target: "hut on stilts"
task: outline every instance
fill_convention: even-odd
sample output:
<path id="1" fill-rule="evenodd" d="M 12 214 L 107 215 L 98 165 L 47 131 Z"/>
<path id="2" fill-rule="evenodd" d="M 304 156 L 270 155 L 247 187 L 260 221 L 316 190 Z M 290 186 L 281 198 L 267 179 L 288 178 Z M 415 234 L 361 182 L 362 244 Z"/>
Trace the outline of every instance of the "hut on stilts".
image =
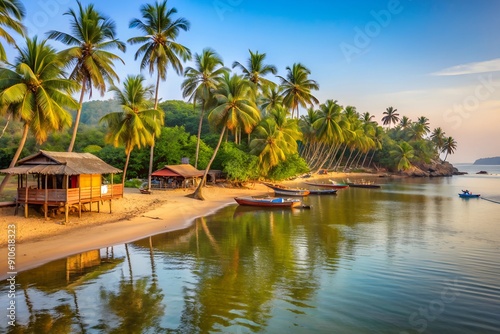
<path id="1" fill-rule="evenodd" d="M 28 205 L 42 205 L 46 220 L 50 211 L 64 211 L 66 224 L 68 220 L 68 215 L 71 209 L 77 209 L 80 218 L 83 210 L 92 211 L 92 205 L 97 203 L 97 211 L 100 212 L 100 204 L 109 201 L 109 209 L 112 214 L 112 199 L 123 198 L 123 189 L 122 184 L 113 184 L 113 175 L 122 171 L 106 163 L 97 157 L 89 153 L 61 152 L 53 152 L 41 150 L 39 152 L 18 161 L 17 166 L 1 170 L 0 173 L 18 175 L 18 185 L 15 209 L 17 213 L 19 207 L 24 204 L 24 216 L 28 217 Z M 103 174 L 110 174 L 110 184 L 103 182 Z"/>

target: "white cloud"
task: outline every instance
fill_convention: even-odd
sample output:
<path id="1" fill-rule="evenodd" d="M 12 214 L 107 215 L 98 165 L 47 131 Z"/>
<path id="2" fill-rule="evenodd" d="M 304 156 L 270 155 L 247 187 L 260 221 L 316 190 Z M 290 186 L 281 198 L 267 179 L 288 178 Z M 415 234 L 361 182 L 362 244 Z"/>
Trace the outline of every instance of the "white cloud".
<path id="1" fill-rule="evenodd" d="M 432 73 L 432 75 L 439 76 L 452 76 L 459 75 L 474 74 L 500 71 L 500 58 L 489 60 L 488 61 L 468 63 L 446 68 L 442 70 Z"/>

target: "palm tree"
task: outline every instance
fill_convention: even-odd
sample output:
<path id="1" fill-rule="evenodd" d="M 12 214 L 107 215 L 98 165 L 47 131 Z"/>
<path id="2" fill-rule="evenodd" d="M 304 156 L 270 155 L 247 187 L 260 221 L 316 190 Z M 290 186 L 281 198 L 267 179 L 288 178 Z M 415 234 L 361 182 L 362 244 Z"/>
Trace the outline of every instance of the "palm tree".
<path id="1" fill-rule="evenodd" d="M 391 107 L 386 108 L 386 110 L 383 114 L 382 121 L 384 125 L 388 125 L 389 123 L 389 129 L 391 126 L 391 124 L 396 124 L 399 120 L 399 114 L 397 113 L 397 109 L 396 109 L 391 106 Z"/>
<path id="2" fill-rule="evenodd" d="M 427 135 L 430 131 L 429 123 L 429 119 L 428 118 L 424 116 L 420 116 L 417 120 L 417 122 L 421 127 L 423 132 L 423 136 Z"/>
<path id="3" fill-rule="evenodd" d="M 414 156 L 414 151 L 411 145 L 406 142 L 402 142 L 400 145 L 396 145 L 396 149 L 390 151 L 390 155 L 394 158 L 397 163 L 397 169 L 398 171 L 405 170 L 411 167 L 411 161 L 410 161 Z"/>
<path id="4" fill-rule="evenodd" d="M 434 144 L 436 148 L 437 152 L 442 152 L 442 149 L 444 145 L 445 137 L 445 132 L 441 129 L 443 128 L 439 127 L 433 130 L 430 137 L 431 137 L 431 140 Z"/>
<path id="5" fill-rule="evenodd" d="M 319 86 L 316 81 L 309 79 L 310 70 L 300 63 L 296 63 L 291 67 L 286 67 L 287 73 L 287 77 L 278 76 L 281 80 L 281 84 L 283 87 L 284 104 L 291 110 L 292 118 L 295 110 L 297 113 L 297 118 L 299 118 L 299 105 L 304 107 L 308 104 L 319 103 L 319 101 L 312 95 L 311 90 L 318 90 Z"/>
<path id="6" fill-rule="evenodd" d="M 406 129 L 410 127 L 412 123 L 411 119 L 406 116 L 403 116 L 400 120 L 400 124 L 401 128 Z"/>
<path id="7" fill-rule="evenodd" d="M 160 136 L 162 124 L 155 119 L 163 120 L 163 112 L 156 109 L 151 109 L 150 97 L 153 91 L 153 86 L 143 86 L 144 78 L 141 74 L 135 76 L 127 76 L 124 85 L 123 92 L 117 86 L 112 86 L 109 90 L 115 93 L 115 97 L 122 108 L 123 112 L 113 112 L 106 115 L 101 118 L 100 122 L 107 123 L 109 131 L 106 137 L 107 141 L 117 147 L 122 145 L 125 146 L 126 160 L 123 174 L 122 185 L 124 185 L 127 170 L 131 152 L 136 147 L 140 148 L 147 145 L 152 145 L 154 138 Z"/>
<path id="8" fill-rule="evenodd" d="M 279 130 L 277 125 L 272 118 L 266 118 L 254 129 L 254 138 L 250 143 L 250 153 L 259 156 L 259 167 L 261 175 L 266 175 L 271 168 L 277 165 L 282 161 L 285 161 L 288 149 L 288 144 L 285 138 Z"/>
<path id="9" fill-rule="evenodd" d="M 19 53 L 12 68 L 0 68 L 0 109 L 12 114 L 14 119 L 18 119 L 24 124 L 23 133 L 18 148 L 8 168 L 14 167 L 24 147 L 29 132 L 31 131 L 38 143 L 43 143 L 47 138 L 50 131 L 61 130 L 66 126 L 71 126 L 71 115 L 65 108 L 76 108 L 78 104 L 70 95 L 79 87 L 77 83 L 69 79 L 64 79 L 63 63 L 57 52 L 44 41 L 40 42 L 35 38 L 26 40 L 26 47 L 22 49 L 16 46 Z M 9 178 L 9 173 L 0 184 L 0 194 Z"/>
<path id="10" fill-rule="evenodd" d="M 252 88 L 250 82 L 237 75 L 232 75 L 225 73 L 223 80 L 216 91 L 214 92 L 214 96 L 217 100 L 217 105 L 210 113 L 208 117 L 210 123 L 215 127 L 220 127 L 221 130 L 218 142 L 213 154 L 205 170 L 202 180 L 193 194 L 194 198 L 204 200 L 202 189 L 206 180 L 207 175 L 211 165 L 215 158 L 219 149 L 223 138 L 227 129 L 232 130 L 241 127 L 245 132 L 250 133 L 253 128 L 260 120 L 260 113 L 253 99 Z"/>
<path id="11" fill-rule="evenodd" d="M 183 93 L 183 97 L 189 97 L 189 100 L 193 102 L 194 109 L 198 100 L 201 104 L 201 113 L 198 128 L 198 133 L 195 160 L 195 169 L 197 167 L 202 126 L 205 111 L 212 97 L 212 93 L 220 82 L 223 73 L 229 69 L 223 67 L 223 60 L 212 48 L 205 48 L 200 55 L 196 53 L 194 57 L 195 61 L 195 67 L 187 67 L 184 74 L 187 78 L 182 82 Z"/>
<path id="12" fill-rule="evenodd" d="M 282 93 L 283 89 L 282 86 L 273 85 L 269 86 L 263 87 L 262 94 L 258 97 L 258 101 L 259 105 L 265 115 L 268 111 L 269 112 L 279 106 L 283 106 L 283 98 Z"/>
<path id="13" fill-rule="evenodd" d="M 166 80 L 168 66 L 171 65 L 178 75 L 183 72 L 183 66 L 181 60 L 186 61 L 191 58 L 191 53 L 189 49 L 176 41 L 181 30 L 188 31 L 190 27 L 190 23 L 184 18 L 173 19 L 178 10 L 175 7 L 167 9 L 167 0 L 153 4 L 148 4 L 142 5 L 140 9 L 144 22 L 136 18 L 130 21 L 129 27 L 139 29 L 145 35 L 131 38 L 127 41 L 132 44 L 142 44 L 137 51 L 135 55 L 136 60 L 142 56 L 140 68 L 142 70 L 147 67 L 151 75 L 156 71 L 157 74 L 154 101 L 154 109 L 158 108 L 159 96 L 158 98 L 160 80 Z M 153 167 L 154 143 L 151 145 L 148 178 L 148 187 L 151 188 L 151 176 Z"/>
<path id="14" fill-rule="evenodd" d="M 267 86 L 271 86 L 275 85 L 273 82 L 262 77 L 270 73 L 275 75 L 277 72 L 277 68 L 273 65 L 268 65 L 264 64 L 264 60 L 266 56 L 266 53 L 260 54 L 257 50 L 255 53 L 250 50 L 249 49 L 250 57 L 247 62 L 247 67 L 236 61 L 233 62 L 232 67 L 235 68 L 239 68 L 243 72 L 243 76 L 254 84 L 258 87 Z"/>
<path id="15" fill-rule="evenodd" d="M 24 26 L 21 21 L 25 16 L 25 9 L 22 3 L 18 0 L 0 0 L 0 37 L 4 39 L 8 44 L 12 45 L 16 45 L 15 39 L 3 28 L 5 27 L 16 32 L 24 37 L 26 28 Z M 0 61 L 6 61 L 6 53 L 4 47 L 0 42 Z"/>
<path id="16" fill-rule="evenodd" d="M 78 11 L 71 9 L 63 14 L 71 16 L 71 34 L 58 31 L 48 31 L 48 38 L 56 40 L 70 46 L 70 47 L 62 52 L 63 57 L 67 60 L 68 64 L 67 66 L 73 68 L 69 78 L 81 83 L 81 89 L 79 103 L 73 129 L 71 140 L 68 149 L 68 153 L 73 151 L 79 125 L 84 97 L 87 91 L 92 98 L 92 88 L 96 88 L 103 96 L 107 89 L 106 84 L 113 84 L 113 80 L 119 80 L 119 76 L 113 69 L 113 62 L 118 60 L 124 63 L 122 59 L 108 50 L 116 48 L 124 52 L 126 48 L 125 44 L 116 38 L 116 25 L 113 20 L 105 16 L 95 9 L 93 3 L 83 8 L 79 0 L 77 1 Z"/>
<path id="17" fill-rule="evenodd" d="M 455 151 L 457 147 L 457 143 L 454 138 L 450 136 L 445 138 L 442 150 L 442 152 L 447 152 L 443 161 L 446 161 L 448 154 L 453 154 Z"/>

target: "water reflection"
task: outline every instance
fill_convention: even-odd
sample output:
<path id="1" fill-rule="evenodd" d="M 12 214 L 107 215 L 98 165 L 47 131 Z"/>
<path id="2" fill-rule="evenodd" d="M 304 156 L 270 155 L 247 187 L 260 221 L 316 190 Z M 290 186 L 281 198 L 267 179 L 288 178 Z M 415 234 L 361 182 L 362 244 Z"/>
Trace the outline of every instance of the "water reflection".
<path id="1" fill-rule="evenodd" d="M 413 313 L 439 299 L 440 293 L 452 282 L 460 295 L 431 321 L 419 315 L 414 319 L 426 322 L 428 332 L 493 332 L 492 328 L 500 326 L 499 320 L 490 315 L 500 313 L 500 295 L 498 267 L 500 232 L 492 220 L 499 209 L 486 201 L 464 204 L 455 194 L 455 188 L 463 186 L 446 181 L 412 181 L 386 184 L 382 190 L 352 189 L 339 191 L 338 196 L 310 196 L 306 199 L 312 210 L 271 209 L 266 210 L 229 206 L 212 216 L 197 219 L 190 228 L 154 236 L 124 245 L 87 253 L 54 262 L 19 275 L 17 296 L 19 317 L 15 331 L 9 327 L 10 333 L 155 333 L 159 332 L 190 333 L 222 332 L 226 333 L 277 332 L 289 330 L 295 333 L 329 332 L 384 333 L 415 332 L 422 328 L 410 320 Z M 2 293 L 0 303 L 6 299 Z"/>

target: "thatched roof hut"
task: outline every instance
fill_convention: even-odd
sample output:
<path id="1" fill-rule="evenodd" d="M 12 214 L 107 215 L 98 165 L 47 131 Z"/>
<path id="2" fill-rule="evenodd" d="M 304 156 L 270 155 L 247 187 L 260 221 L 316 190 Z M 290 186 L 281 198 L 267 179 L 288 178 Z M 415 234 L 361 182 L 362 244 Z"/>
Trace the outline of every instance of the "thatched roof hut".
<path id="1" fill-rule="evenodd" d="M 0 170 L 1 173 L 12 174 L 31 174 L 54 175 L 61 175 L 102 174 L 121 173 L 121 170 L 110 165 L 94 155 L 90 153 L 62 152 L 53 152 L 41 150 L 37 153 L 33 154 L 18 161 L 18 166 L 11 168 Z"/>
<path id="2" fill-rule="evenodd" d="M 64 211 L 68 222 L 68 213 L 71 207 L 76 207 L 81 217 L 82 206 L 86 210 L 85 204 L 89 204 L 92 211 L 92 203 L 97 203 L 98 211 L 100 211 L 100 203 L 105 200 L 109 200 L 111 214 L 111 199 L 123 197 L 123 188 L 121 184 L 112 184 L 113 174 L 123 172 L 119 169 L 111 166 L 92 154 L 88 153 L 64 152 L 53 152 L 41 150 L 37 153 L 29 156 L 18 161 L 18 165 L 14 167 L 0 170 L 0 173 L 13 174 L 18 175 L 18 188 L 16 200 L 16 213 L 19 205 L 24 205 L 26 218 L 28 214 L 28 204 L 42 205 L 46 218 L 50 207 L 54 207 L 59 211 Z M 111 174 L 111 185 L 103 184 L 102 174 Z M 32 185 L 29 185 L 29 174 L 33 175 Z"/>

